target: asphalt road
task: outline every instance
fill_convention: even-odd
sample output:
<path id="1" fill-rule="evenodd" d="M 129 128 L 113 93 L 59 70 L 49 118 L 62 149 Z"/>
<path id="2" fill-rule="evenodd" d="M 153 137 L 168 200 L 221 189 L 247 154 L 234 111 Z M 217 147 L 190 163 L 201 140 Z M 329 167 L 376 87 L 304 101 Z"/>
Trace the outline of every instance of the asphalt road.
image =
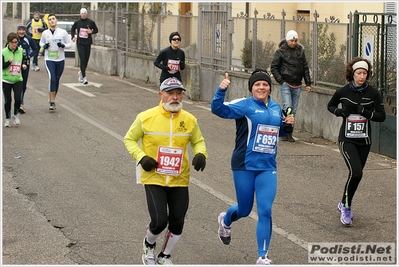
<path id="1" fill-rule="evenodd" d="M 142 81 L 122 79 L 88 71 L 89 85 L 79 84 L 77 80 L 78 69 L 73 66 L 74 59 L 68 58 L 57 99 L 57 111 L 48 111 L 48 78 L 41 58 L 38 62 L 42 70 L 30 73 L 25 100 L 26 114 L 20 114 L 21 125 L 2 129 L 3 141 L 3 186 L 2 265 L 141 265 L 142 240 L 149 219 L 143 187 L 135 182 L 135 163 L 126 150 L 122 139 L 139 111 L 158 105 L 157 86 Z M 352 227 L 346 227 L 341 224 L 336 206 L 341 196 L 348 171 L 335 143 L 305 133 L 296 131 L 294 135 L 297 139 L 296 143 L 280 142 L 278 158 L 278 190 L 273 209 L 273 234 L 269 255 L 273 265 L 308 264 L 308 243 L 364 243 L 397 242 L 397 175 L 396 162 L 391 158 L 371 153 L 364 171 L 364 176 L 353 201 L 354 222 Z M 182 238 L 172 254 L 173 263 L 181 265 L 254 265 L 257 258 L 255 231 L 257 216 L 255 206 L 249 218 L 243 218 L 232 225 L 232 243 L 226 247 L 217 238 L 217 215 L 236 201 L 230 168 L 230 158 L 234 143 L 235 128 L 234 121 L 220 119 L 211 113 L 209 103 L 186 100 L 183 107 L 198 118 L 210 155 L 204 172 L 191 171 L 190 205 Z M 159 236 L 157 252 L 161 249 L 163 236 Z"/>

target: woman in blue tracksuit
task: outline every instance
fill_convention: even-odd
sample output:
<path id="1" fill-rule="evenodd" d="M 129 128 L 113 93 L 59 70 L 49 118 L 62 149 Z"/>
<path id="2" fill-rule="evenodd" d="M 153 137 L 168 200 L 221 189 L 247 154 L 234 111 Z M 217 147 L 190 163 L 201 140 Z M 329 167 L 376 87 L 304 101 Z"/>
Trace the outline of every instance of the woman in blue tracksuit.
<path id="1" fill-rule="evenodd" d="M 279 136 L 287 136 L 294 122 L 294 117 L 290 115 L 284 117 L 280 106 L 270 98 L 271 86 L 271 78 L 265 70 L 255 70 L 249 79 L 248 86 L 253 96 L 224 103 L 224 99 L 230 83 L 227 72 L 225 78 L 217 89 L 211 104 L 212 112 L 222 118 L 236 119 L 236 133 L 235 148 L 232 155 L 231 164 L 237 200 L 237 205 L 230 206 L 227 211 L 219 214 L 218 218 L 219 228 L 218 232 L 220 240 L 226 245 L 230 243 L 231 237 L 231 223 L 249 215 L 253 207 L 254 195 L 256 194 L 258 214 L 258 221 L 256 232 L 258 247 L 258 257 L 257 264 L 268 265 L 270 261 L 267 256 L 272 230 L 272 204 L 276 195 L 277 185 L 276 163 L 277 147 Z"/>

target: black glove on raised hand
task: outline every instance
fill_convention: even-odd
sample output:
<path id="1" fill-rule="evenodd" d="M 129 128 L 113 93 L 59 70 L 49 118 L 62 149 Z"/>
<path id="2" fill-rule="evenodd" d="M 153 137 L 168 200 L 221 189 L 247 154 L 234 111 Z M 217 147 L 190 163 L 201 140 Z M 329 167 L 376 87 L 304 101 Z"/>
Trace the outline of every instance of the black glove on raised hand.
<path id="1" fill-rule="evenodd" d="M 350 110 L 344 106 L 345 107 L 340 108 L 342 109 L 337 109 L 335 113 L 336 116 L 344 117 L 348 117 L 350 114 Z"/>
<path id="2" fill-rule="evenodd" d="M 193 165 L 195 170 L 198 171 L 200 170 L 203 171 L 206 165 L 206 159 L 205 155 L 199 153 L 195 155 L 192 161 L 192 165 Z"/>
<path id="3" fill-rule="evenodd" d="M 140 163 L 142 167 L 146 172 L 150 171 L 158 166 L 158 162 L 154 159 L 153 158 L 148 156 L 145 156 L 140 160 L 139 165 Z"/>
<path id="4" fill-rule="evenodd" d="M 43 45 L 43 49 L 48 49 L 50 45 L 49 43 L 45 43 L 47 44 Z"/>
<path id="5" fill-rule="evenodd" d="M 65 45 L 60 42 L 56 44 L 58 45 L 57 46 L 61 48 L 65 48 Z"/>

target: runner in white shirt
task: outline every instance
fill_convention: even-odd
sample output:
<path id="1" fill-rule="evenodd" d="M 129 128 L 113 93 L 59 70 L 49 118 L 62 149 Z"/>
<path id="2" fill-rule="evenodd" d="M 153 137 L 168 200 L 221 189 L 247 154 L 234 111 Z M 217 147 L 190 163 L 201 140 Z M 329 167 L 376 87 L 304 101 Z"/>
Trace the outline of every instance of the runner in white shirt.
<path id="1" fill-rule="evenodd" d="M 47 17 L 50 25 L 50 29 L 45 30 L 42 34 L 40 42 L 40 46 L 45 49 L 45 64 L 49 77 L 49 99 L 50 105 L 49 110 L 56 110 L 55 102 L 55 98 L 58 91 L 60 79 L 64 70 L 65 62 L 65 55 L 64 48 L 71 48 L 72 44 L 71 38 L 67 32 L 63 29 L 57 27 L 57 23 L 58 21 L 55 14 L 51 14 Z"/>

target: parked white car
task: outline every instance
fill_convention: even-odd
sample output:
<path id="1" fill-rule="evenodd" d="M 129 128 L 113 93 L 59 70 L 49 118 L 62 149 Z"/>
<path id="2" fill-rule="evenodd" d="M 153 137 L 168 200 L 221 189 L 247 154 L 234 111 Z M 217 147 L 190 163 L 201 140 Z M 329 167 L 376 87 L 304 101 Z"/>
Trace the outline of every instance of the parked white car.
<path id="1" fill-rule="evenodd" d="M 65 30 L 71 35 L 71 29 L 74 23 L 75 22 L 62 21 L 58 21 L 57 26 Z M 66 47 L 65 50 L 65 55 L 68 56 L 75 57 L 76 46 L 76 42 L 72 42 L 72 47 L 68 49 Z"/>

